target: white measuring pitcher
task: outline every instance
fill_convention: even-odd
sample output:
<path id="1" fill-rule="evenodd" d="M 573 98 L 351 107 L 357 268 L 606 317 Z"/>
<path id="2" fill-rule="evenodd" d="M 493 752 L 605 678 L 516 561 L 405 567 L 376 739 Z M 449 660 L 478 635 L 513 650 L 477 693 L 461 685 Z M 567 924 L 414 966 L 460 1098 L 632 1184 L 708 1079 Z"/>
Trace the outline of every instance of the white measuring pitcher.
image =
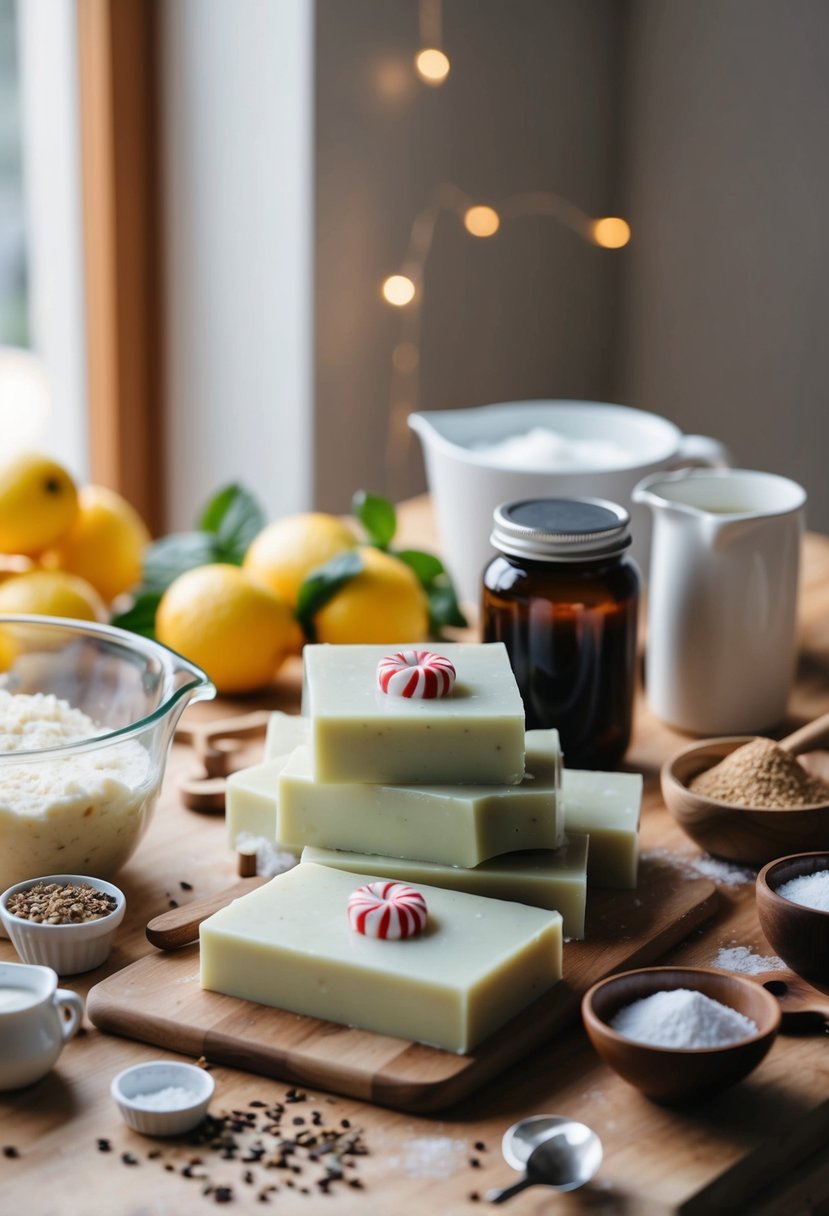
<path id="1" fill-rule="evenodd" d="M 688 469 L 672 474 L 655 474 L 642 480 L 633 491 L 633 500 L 652 509 L 654 520 L 649 589 L 645 692 L 651 711 L 670 725 L 701 735 L 751 734 L 764 732 L 784 718 L 795 667 L 799 560 L 806 494 L 800 485 L 782 476 L 747 470 L 723 469 Z"/>

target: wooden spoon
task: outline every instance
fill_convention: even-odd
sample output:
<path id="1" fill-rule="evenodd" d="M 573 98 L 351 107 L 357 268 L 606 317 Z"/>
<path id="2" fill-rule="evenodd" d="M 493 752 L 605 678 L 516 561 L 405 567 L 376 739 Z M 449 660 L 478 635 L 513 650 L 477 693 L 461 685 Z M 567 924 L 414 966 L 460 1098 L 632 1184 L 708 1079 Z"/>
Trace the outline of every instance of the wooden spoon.
<path id="1" fill-rule="evenodd" d="M 829 743 L 829 711 L 778 741 L 778 745 L 787 752 L 796 756 L 818 747 L 822 744 Z"/>

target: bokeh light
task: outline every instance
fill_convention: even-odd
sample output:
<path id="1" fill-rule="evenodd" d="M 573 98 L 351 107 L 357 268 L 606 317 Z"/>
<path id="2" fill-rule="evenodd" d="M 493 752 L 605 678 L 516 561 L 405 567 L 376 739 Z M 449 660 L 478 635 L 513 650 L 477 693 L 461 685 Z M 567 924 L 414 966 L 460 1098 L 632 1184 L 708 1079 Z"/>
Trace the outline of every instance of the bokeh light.
<path id="1" fill-rule="evenodd" d="M 424 83 L 433 87 L 441 85 L 447 79 L 450 69 L 450 61 L 444 52 L 436 48 L 424 48 L 416 55 L 415 64 L 418 74 Z"/>
<path id="2" fill-rule="evenodd" d="M 405 275 L 391 275 L 383 281 L 382 288 L 382 295 L 387 302 L 396 307 L 404 307 L 412 301 L 415 295 L 415 283 Z"/>
<path id="3" fill-rule="evenodd" d="M 631 238 L 631 230 L 629 225 L 624 219 L 617 217 L 604 217 L 594 221 L 592 225 L 590 235 L 595 244 L 608 249 L 617 249 L 626 246 Z"/>
<path id="4" fill-rule="evenodd" d="M 468 209 L 464 215 L 463 222 L 468 232 L 475 237 L 486 238 L 495 234 L 500 226 L 500 218 L 496 210 L 486 205 L 477 205 Z"/>

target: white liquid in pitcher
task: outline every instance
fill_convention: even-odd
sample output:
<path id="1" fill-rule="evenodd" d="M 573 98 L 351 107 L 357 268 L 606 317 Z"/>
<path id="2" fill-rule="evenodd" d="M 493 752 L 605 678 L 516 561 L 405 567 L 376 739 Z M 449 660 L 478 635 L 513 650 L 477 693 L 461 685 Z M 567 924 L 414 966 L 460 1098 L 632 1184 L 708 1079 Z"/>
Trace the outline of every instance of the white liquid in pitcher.
<path id="1" fill-rule="evenodd" d="M 12 986 L 2 986 L 0 990 L 0 1014 L 13 1012 L 24 1009 L 36 1003 L 38 999 L 37 994 L 30 989 Z"/>

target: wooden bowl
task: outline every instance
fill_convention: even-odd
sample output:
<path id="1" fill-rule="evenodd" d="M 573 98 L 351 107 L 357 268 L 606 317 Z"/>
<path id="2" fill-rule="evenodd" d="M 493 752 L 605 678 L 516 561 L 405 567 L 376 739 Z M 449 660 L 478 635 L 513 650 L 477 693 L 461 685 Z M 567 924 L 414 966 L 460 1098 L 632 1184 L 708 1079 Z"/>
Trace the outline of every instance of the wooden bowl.
<path id="1" fill-rule="evenodd" d="M 664 764 L 661 773 L 661 787 L 664 800 L 674 819 L 693 840 L 709 853 L 738 863 L 760 865 L 786 854 L 803 850 L 829 849 L 829 805 L 816 804 L 796 809 L 769 809 L 734 805 L 691 791 L 687 786 L 692 779 L 756 736 L 734 736 L 710 739 L 690 745 L 677 753 Z"/>
<path id="2" fill-rule="evenodd" d="M 829 869 L 829 851 L 817 851 L 782 857 L 764 866 L 756 879 L 756 905 L 761 928 L 771 946 L 793 971 L 823 991 L 829 992 L 829 912 L 800 905 L 778 894 L 778 888 L 791 879 Z"/>
<path id="3" fill-rule="evenodd" d="M 624 972 L 601 981 L 586 992 L 582 1001 L 582 1019 L 593 1047 L 608 1066 L 652 1100 L 665 1104 L 678 1104 L 703 1098 L 734 1084 L 751 1072 L 767 1054 L 780 1026 L 781 1014 L 777 1000 L 755 981 L 711 969 L 672 967 L 657 967 Z M 620 1009 L 657 992 L 680 988 L 693 989 L 734 1009 L 753 1020 L 759 1028 L 755 1035 L 726 1046 L 705 1048 L 671 1048 L 639 1043 L 611 1029 L 609 1023 Z"/>

